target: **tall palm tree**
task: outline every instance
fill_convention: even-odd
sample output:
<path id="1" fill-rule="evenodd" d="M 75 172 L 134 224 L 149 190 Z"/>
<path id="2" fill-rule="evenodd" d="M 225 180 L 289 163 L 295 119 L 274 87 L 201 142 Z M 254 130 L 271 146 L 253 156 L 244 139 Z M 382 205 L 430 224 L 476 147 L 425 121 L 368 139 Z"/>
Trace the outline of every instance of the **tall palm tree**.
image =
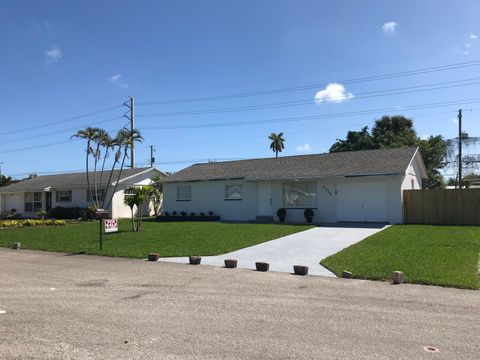
<path id="1" fill-rule="evenodd" d="M 91 144 L 94 140 L 96 136 L 98 129 L 93 127 L 88 127 L 82 130 L 79 130 L 70 137 L 72 138 L 81 138 L 87 140 L 86 153 L 86 168 L 87 186 L 91 199 L 93 199 L 92 189 L 90 185 L 89 170 L 89 156 L 94 154 L 94 150 Z"/>
<path id="2" fill-rule="evenodd" d="M 271 140 L 270 149 L 275 152 L 276 156 L 277 159 L 278 157 L 278 153 L 282 151 L 285 147 L 284 144 L 285 140 L 283 137 L 283 132 L 281 132 L 277 134 L 271 133 L 269 137 L 269 140 Z"/>
<path id="3" fill-rule="evenodd" d="M 121 130 L 117 136 L 117 140 L 122 144 L 121 146 L 123 149 L 123 156 L 122 161 L 115 184 L 112 195 L 110 198 L 106 208 L 108 209 L 111 203 L 114 194 L 115 194 L 118 184 L 119 183 L 124 166 L 126 158 L 128 158 L 128 152 L 132 145 L 136 142 L 143 142 L 143 137 L 138 129 L 129 130 L 125 128 Z"/>
<path id="4" fill-rule="evenodd" d="M 109 173 L 109 177 L 106 185 L 105 196 L 102 203 L 102 208 L 106 209 L 105 208 L 105 201 L 111 185 L 113 174 L 115 168 L 117 163 L 119 163 L 122 153 L 122 148 L 125 142 L 124 138 L 125 136 L 125 130 L 121 128 L 117 133 L 116 137 L 112 138 L 111 149 L 114 153 L 114 158 L 111 169 Z"/>

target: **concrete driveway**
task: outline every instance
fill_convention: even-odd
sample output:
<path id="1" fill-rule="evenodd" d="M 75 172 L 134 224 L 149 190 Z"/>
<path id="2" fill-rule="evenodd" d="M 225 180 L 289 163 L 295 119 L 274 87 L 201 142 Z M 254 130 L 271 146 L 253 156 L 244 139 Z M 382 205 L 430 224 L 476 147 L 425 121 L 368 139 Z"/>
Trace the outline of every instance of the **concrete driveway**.
<path id="1" fill-rule="evenodd" d="M 347 247 L 358 242 L 371 235 L 384 229 L 385 225 L 368 224 L 350 225 L 336 225 L 322 226 L 294 234 L 222 255 L 202 257 L 202 264 L 224 267 L 224 260 L 230 258 L 238 260 L 238 268 L 255 268 L 255 262 L 262 261 L 270 263 L 270 271 L 293 272 L 293 265 L 304 265 L 309 266 L 309 274 L 336 277 L 334 274 L 319 264 L 320 260 L 338 252 Z M 161 258 L 161 261 L 184 263 L 188 262 L 188 257 Z"/>

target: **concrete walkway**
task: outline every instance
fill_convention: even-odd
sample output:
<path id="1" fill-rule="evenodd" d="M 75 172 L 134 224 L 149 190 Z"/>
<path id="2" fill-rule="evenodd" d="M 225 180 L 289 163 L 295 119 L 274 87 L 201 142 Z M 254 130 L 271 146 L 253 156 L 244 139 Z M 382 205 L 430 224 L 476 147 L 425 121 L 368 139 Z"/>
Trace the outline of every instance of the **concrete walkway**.
<path id="1" fill-rule="evenodd" d="M 384 225 L 367 227 L 363 226 L 353 227 L 346 227 L 338 225 L 318 227 L 246 248 L 222 255 L 202 257 L 202 265 L 224 266 L 224 259 L 237 259 L 239 268 L 255 269 L 255 262 L 261 261 L 270 263 L 270 271 L 293 272 L 293 265 L 304 265 L 309 266 L 309 274 L 336 277 L 334 274 L 319 264 L 320 260 L 338 252 L 343 249 L 362 240 L 367 237 L 383 229 Z M 161 261 L 170 262 L 188 263 L 188 257 L 160 258 Z"/>

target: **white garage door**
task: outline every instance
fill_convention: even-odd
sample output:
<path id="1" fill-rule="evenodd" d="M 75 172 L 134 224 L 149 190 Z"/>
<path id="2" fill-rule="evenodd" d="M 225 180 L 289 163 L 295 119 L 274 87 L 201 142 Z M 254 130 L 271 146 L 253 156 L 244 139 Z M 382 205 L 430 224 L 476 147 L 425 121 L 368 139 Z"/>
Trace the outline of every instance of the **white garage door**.
<path id="1" fill-rule="evenodd" d="M 386 184 L 382 182 L 374 182 L 370 183 L 337 184 L 337 205 L 338 221 L 363 222 L 388 222 L 387 197 L 387 193 Z"/>

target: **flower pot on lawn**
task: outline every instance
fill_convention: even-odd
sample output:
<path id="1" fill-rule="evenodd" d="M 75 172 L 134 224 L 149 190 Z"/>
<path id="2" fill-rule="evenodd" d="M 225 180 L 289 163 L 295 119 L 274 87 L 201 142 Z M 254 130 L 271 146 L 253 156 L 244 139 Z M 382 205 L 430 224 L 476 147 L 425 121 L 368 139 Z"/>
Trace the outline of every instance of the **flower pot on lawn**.
<path id="1" fill-rule="evenodd" d="M 236 268 L 237 266 L 237 260 L 235 259 L 225 259 L 224 261 L 226 269 L 227 268 Z"/>
<path id="2" fill-rule="evenodd" d="M 199 265 L 201 262 L 201 257 L 199 256 L 190 256 L 189 259 L 189 263 L 192 265 Z"/>
<path id="3" fill-rule="evenodd" d="M 258 271 L 265 272 L 269 271 L 269 263 L 263 262 L 256 262 L 255 264 L 257 272 Z"/>
<path id="4" fill-rule="evenodd" d="M 294 270 L 294 274 L 297 275 L 301 275 L 303 276 L 308 275 L 309 267 L 307 266 L 297 265 L 295 265 L 293 266 Z"/>
<path id="5" fill-rule="evenodd" d="M 160 256 L 158 253 L 149 253 L 148 256 L 148 261 L 158 261 L 158 260 Z"/>

